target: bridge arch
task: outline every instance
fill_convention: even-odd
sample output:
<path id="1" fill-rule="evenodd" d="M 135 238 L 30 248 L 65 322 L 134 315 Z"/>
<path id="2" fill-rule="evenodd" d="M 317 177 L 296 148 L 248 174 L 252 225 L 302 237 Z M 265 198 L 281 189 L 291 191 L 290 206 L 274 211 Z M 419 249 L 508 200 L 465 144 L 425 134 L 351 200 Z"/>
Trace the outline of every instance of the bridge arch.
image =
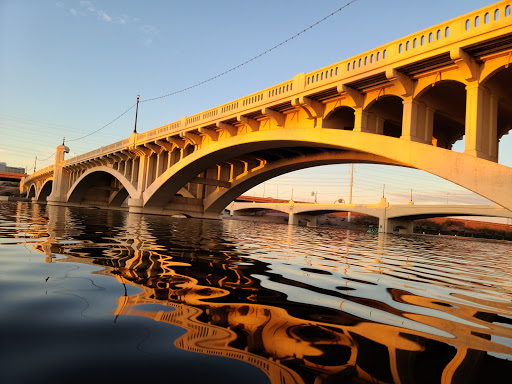
<path id="1" fill-rule="evenodd" d="M 249 134 L 231 137 L 198 149 L 162 174 L 143 194 L 144 205 L 164 205 L 170 196 L 174 196 L 190 179 L 190 175 L 198 175 L 213 164 L 225 161 L 237 156 L 247 155 L 254 151 L 272 148 L 307 147 L 335 150 L 355 151 L 377 156 L 390 162 L 422 170 L 455 183 L 485 197 L 494 202 L 507 208 L 512 208 L 512 199 L 508 191 L 512 181 L 512 170 L 508 167 L 468 155 L 421 143 L 370 133 L 328 129 L 298 127 L 253 132 Z M 482 172 L 475 173 L 473 169 L 480 169 Z M 265 176 L 270 177 L 271 172 Z"/>
<path id="2" fill-rule="evenodd" d="M 418 122 L 421 128 L 421 133 L 425 142 L 432 142 L 434 145 L 442 148 L 451 149 L 453 144 L 464 137 L 465 133 L 466 105 L 466 84 L 455 80 L 447 80 L 445 79 L 423 89 L 417 95 L 415 99 L 418 103 Z"/>
<path id="3" fill-rule="evenodd" d="M 493 96 L 497 101 L 497 111 L 496 134 L 498 140 L 512 129 L 512 90 L 508 85 L 512 83 L 512 68 L 507 65 L 497 65 L 493 70 L 489 72 L 481 82 L 481 83 Z"/>
<path id="4" fill-rule="evenodd" d="M 343 105 L 336 107 L 327 113 L 327 115 L 323 118 L 322 123 L 323 128 L 337 129 L 348 130 L 354 130 L 354 125 L 355 119 L 354 110 L 352 107 Z"/>
<path id="5" fill-rule="evenodd" d="M 36 186 L 35 184 L 31 184 L 28 190 L 27 194 L 27 198 L 34 198 L 36 195 Z"/>
<path id="6" fill-rule="evenodd" d="M 204 204 L 204 208 L 205 212 L 217 213 L 245 192 L 265 181 L 287 173 L 306 168 L 332 164 L 357 163 L 362 163 L 392 165 L 403 165 L 387 158 L 376 156 L 371 154 L 351 151 L 336 151 L 304 156 L 278 161 L 270 165 L 248 173 L 242 177 L 233 181 L 230 188 L 220 188 L 206 198 Z"/>
<path id="7" fill-rule="evenodd" d="M 36 197 L 36 201 L 40 202 L 44 202 L 46 201 L 48 196 L 51 194 L 53 185 L 53 178 L 48 178 L 50 179 L 45 180 L 35 197 Z"/>
<path id="8" fill-rule="evenodd" d="M 369 114 L 368 121 L 368 128 L 369 132 L 377 133 L 377 134 L 394 137 L 400 137 L 402 133 L 403 105 L 403 98 L 397 95 L 391 94 L 377 95 L 377 97 L 369 102 L 364 111 Z"/>
<path id="9" fill-rule="evenodd" d="M 80 203 L 83 201 L 99 205 L 120 206 L 127 197 L 135 198 L 137 193 L 136 189 L 124 175 L 115 169 L 105 166 L 101 166 L 87 170 L 78 178 L 67 194 L 67 202 Z"/>

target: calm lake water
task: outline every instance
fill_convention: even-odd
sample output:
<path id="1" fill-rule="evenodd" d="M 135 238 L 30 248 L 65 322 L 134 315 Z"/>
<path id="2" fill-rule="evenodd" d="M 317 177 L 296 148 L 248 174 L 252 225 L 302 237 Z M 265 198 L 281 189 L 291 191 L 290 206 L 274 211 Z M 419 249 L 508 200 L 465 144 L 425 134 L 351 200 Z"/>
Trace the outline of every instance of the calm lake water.
<path id="1" fill-rule="evenodd" d="M 101 210 L 58 207 L 24 203 L 0 202 L 0 383 L 115 383 L 119 382 L 222 383 L 510 383 L 512 371 L 512 245 L 421 236 L 385 236 L 328 228 L 311 228 L 249 221 L 180 219 Z"/>

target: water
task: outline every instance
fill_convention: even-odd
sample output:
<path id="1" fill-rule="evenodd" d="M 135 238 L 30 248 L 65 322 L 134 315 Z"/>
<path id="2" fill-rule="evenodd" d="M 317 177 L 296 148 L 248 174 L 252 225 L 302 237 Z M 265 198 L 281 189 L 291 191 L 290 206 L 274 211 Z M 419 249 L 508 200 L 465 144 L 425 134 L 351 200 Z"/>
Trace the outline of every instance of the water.
<path id="1" fill-rule="evenodd" d="M 509 383 L 512 370 L 512 246 L 508 244 L 426 237 L 381 236 L 337 229 L 296 227 L 279 224 L 231 220 L 216 221 L 137 215 L 121 212 L 1 202 L 0 209 L 0 383 L 61 383 L 164 382 L 182 383 Z"/>

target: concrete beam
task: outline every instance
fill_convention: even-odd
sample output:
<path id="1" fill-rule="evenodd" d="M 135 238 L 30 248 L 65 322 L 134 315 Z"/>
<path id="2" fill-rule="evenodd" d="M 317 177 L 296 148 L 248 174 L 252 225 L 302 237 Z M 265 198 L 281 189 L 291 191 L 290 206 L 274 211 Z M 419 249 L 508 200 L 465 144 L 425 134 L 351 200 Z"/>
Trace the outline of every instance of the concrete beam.
<path id="1" fill-rule="evenodd" d="M 450 57 L 455 63 L 463 74 L 464 78 L 468 81 L 476 81 L 479 77 L 478 71 L 479 67 L 474 58 L 466 52 L 460 47 L 455 47 L 450 50 Z"/>
<path id="2" fill-rule="evenodd" d="M 391 69 L 386 70 L 386 76 L 389 81 L 395 86 L 399 89 L 400 94 L 405 97 L 412 96 L 413 92 L 413 85 L 412 81 L 408 76 L 397 70 L 393 68 L 389 68 Z"/>
<path id="3" fill-rule="evenodd" d="M 211 140 L 216 141 L 218 140 L 219 133 L 216 131 L 215 130 L 203 127 L 200 127 L 198 130 L 199 132 L 204 134 L 210 137 Z"/>
<path id="4" fill-rule="evenodd" d="M 157 140 L 156 139 L 155 144 L 160 146 L 165 150 L 169 151 L 169 153 L 172 149 L 172 144 L 169 142 L 165 140 Z"/>
<path id="5" fill-rule="evenodd" d="M 228 132 L 230 136 L 234 136 L 237 134 L 238 130 L 235 126 L 221 122 L 217 122 L 216 125 L 219 128 L 224 130 L 224 131 Z"/>
<path id="6" fill-rule="evenodd" d="M 363 108 L 364 104 L 364 95 L 360 92 L 353 88 L 343 84 L 342 84 L 337 87 L 338 93 L 343 94 L 352 100 L 353 103 L 356 108 Z"/>
<path id="7" fill-rule="evenodd" d="M 201 136 L 198 135 L 191 132 L 181 132 L 180 135 L 183 138 L 188 139 L 191 144 L 195 145 L 199 145 L 202 143 L 202 139 Z"/>
<path id="8" fill-rule="evenodd" d="M 176 137 L 169 136 L 168 138 L 167 136 L 167 141 L 169 141 L 171 143 L 175 144 L 178 148 L 183 149 L 185 146 L 185 142 L 183 139 Z"/>
<path id="9" fill-rule="evenodd" d="M 260 124 L 258 121 L 248 117 L 239 115 L 238 117 L 237 115 L 237 120 L 250 128 L 252 132 L 260 130 L 259 129 Z"/>
<path id="10" fill-rule="evenodd" d="M 163 148 L 159 145 L 154 144 L 150 143 L 145 143 L 144 146 L 145 147 L 156 153 L 157 155 L 161 153 L 163 150 Z"/>
<path id="11" fill-rule="evenodd" d="M 285 115 L 279 112 L 273 110 L 269 108 L 263 108 L 261 112 L 262 112 L 262 114 L 267 116 L 273 120 L 276 125 L 280 127 L 284 127 L 286 118 Z"/>
<path id="12" fill-rule="evenodd" d="M 189 180 L 190 183 L 194 183 L 208 185 L 230 188 L 231 186 L 231 182 L 214 179 L 208 178 L 207 178 L 196 177 Z"/>
<path id="13" fill-rule="evenodd" d="M 292 105 L 300 108 L 307 113 L 309 119 L 314 119 L 323 117 L 324 105 L 321 103 L 312 99 L 308 98 L 304 96 L 300 96 L 300 97 L 292 100 Z"/>

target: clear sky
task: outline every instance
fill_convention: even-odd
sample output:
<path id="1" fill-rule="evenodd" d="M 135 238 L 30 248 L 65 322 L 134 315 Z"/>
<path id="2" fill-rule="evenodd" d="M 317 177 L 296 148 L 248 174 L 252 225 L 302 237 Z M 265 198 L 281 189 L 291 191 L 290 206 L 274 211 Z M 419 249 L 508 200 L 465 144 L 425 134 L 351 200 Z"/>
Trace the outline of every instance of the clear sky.
<path id="1" fill-rule="evenodd" d="M 73 156 L 128 137 L 133 130 L 134 109 L 100 132 L 81 140 L 70 141 L 101 128 L 135 103 L 137 93 L 144 100 L 170 93 L 210 78 L 251 58 L 294 35 L 346 4 L 348 0 L 306 1 L 302 0 L 218 1 L 142 1 L 122 0 L 90 1 L 0 0 L 0 160 L 12 166 L 32 168 L 37 154 L 37 169 L 51 164 L 55 147 L 65 138 Z M 206 84 L 175 96 L 139 105 L 138 131 L 143 132 L 219 105 L 292 78 L 298 73 L 312 71 L 492 3 L 484 0 L 358 0 L 345 9 L 297 38 L 239 69 Z M 381 197 L 384 183 L 386 197 L 393 203 L 407 203 L 411 189 L 416 202 L 486 203 L 468 191 L 420 171 L 380 166 L 356 165 L 354 175 L 354 202 L 373 203 Z M 293 192 L 295 199 L 312 200 L 311 191 L 318 191 L 318 202 L 332 202 L 340 197 L 347 200 L 350 175 L 349 164 L 317 168 L 286 175 L 254 188 L 250 193 L 288 199 Z M 506 135 L 500 143 L 500 163 L 512 166 L 512 141 Z M 454 149 L 460 151 L 464 148 L 458 142 Z"/>

